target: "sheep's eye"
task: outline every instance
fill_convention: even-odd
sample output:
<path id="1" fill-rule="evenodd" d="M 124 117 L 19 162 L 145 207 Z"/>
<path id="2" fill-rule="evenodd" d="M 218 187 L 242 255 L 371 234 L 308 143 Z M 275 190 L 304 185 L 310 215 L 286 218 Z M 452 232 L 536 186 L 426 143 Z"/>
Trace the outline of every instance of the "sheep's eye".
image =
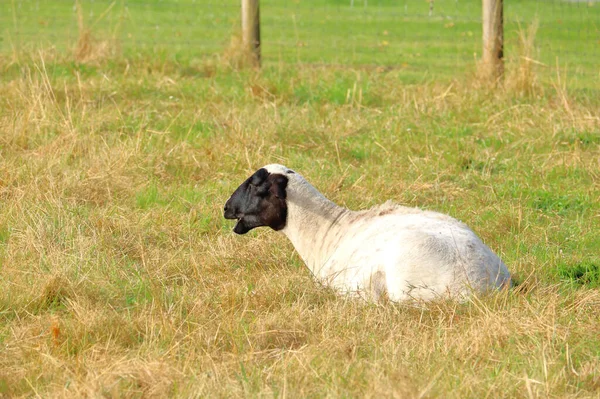
<path id="1" fill-rule="evenodd" d="M 255 195 L 261 197 L 266 197 L 268 193 L 268 189 L 264 188 L 266 187 L 256 186 L 252 185 L 251 188 L 251 192 Z"/>

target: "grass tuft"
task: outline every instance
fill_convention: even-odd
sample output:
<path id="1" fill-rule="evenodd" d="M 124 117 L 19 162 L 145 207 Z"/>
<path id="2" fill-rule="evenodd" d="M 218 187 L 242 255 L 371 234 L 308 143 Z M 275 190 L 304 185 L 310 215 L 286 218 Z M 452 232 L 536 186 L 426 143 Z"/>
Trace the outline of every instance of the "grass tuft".
<path id="1" fill-rule="evenodd" d="M 74 291 L 70 282 L 66 278 L 59 276 L 51 276 L 43 286 L 42 291 L 37 301 L 37 311 L 50 311 L 54 310 L 65 309 L 68 300 L 74 295 Z"/>
<path id="2" fill-rule="evenodd" d="M 518 36 L 518 47 L 517 58 L 513 65 L 510 67 L 506 77 L 507 89 L 511 91 L 525 95 L 533 95 L 540 89 L 536 72 L 536 68 L 548 66 L 536 60 L 537 51 L 535 44 L 535 40 L 539 25 L 539 21 L 536 19 L 524 30 L 519 23 Z"/>
<path id="3" fill-rule="evenodd" d="M 116 33 L 114 33 L 112 39 L 107 38 L 99 41 L 92 33 L 92 28 L 86 24 L 82 2 L 78 0 L 75 3 L 77 17 L 78 35 L 77 42 L 73 50 L 74 59 L 79 63 L 97 63 L 112 57 L 116 54 L 117 47 Z M 103 17 L 108 14 L 115 4 L 113 1 L 108 7 L 98 18 L 94 23 L 94 25 L 101 21 Z"/>
<path id="4" fill-rule="evenodd" d="M 236 70 L 241 70 L 251 68 L 255 68 L 257 65 L 257 61 L 256 56 L 244 42 L 241 33 L 235 33 L 231 35 L 229 44 L 222 52 L 218 58 L 218 62 L 221 67 L 225 67 L 227 69 Z"/>

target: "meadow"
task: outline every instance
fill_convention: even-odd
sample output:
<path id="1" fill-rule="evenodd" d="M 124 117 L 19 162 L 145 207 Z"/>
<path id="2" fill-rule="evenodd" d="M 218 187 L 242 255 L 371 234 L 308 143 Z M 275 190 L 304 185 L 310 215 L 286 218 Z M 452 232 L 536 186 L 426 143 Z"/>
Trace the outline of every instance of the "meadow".
<path id="1" fill-rule="evenodd" d="M 169 20 L 175 7 L 151 7 L 144 3 L 81 3 L 77 13 L 72 3 L 11 1 L 11 11 L 1 15 L 0 94 L 0 397 L 317 397 L 478 398 L 527 397 L 594 398 L 600 396 L 600 104 L 597 52 L 589 51 L 585 62 L 566 52 L 569 68 L 531 62 L 534 54 L 553 59 L 547 50 L 570 44 L 560 34 L 540 36 L 549 15 L 539 14 L 538 37 L 528 24 L 511 33 L 516 57 L 508 59 L 505 81 L 493 85 L 479 78 L 474 60 L 457 56 L 439 68 L 421 69 L 440 61 L 434 46 L 418 50 L 421 64 L 393 64 L 388 49 L 403 46 L 388 39 L 385 50 L 346 52 L 323 46 L 312 53 L 309 39 L 288 52 L 285 45 L 265 50 L 262 70 L 248 68 L 236 43 L 235 17 L 224 7 L 203 15 L 215 24 L 208 34 L 193 22 L 178 28 L 203 51 L 182 40 L 167 44 L 134 22 L 143 15 L 156 23 Z M 464 304 L 441 300 L 420 306 L 398 303 L 369 304 L 340 296 L 315 282 L 283 235 L 262 228 L 240 238 L 232 232 L 233 223 L 222 218 L 222 207 L 233 190 L 256 168 L 277 161 L 300 172 L 333 201 L 356 210 L 389 201 L 447 213 L 469 224 L 507 264 L 517 285 L 511 290 L 474 298 Z M 576 25 L 583 4 L 561 8 L 562 21 Z M 356 22 L 339 17 L 351 13 L 340 2 L 329 1 L 329 9 L 339 9 L 337 26 Z M 364 42 L 381 43 L 385 27 L 374 25 Z M 524 1 L 512 5 L 533 18 L 539 3 Z M 477 46 L 477 36 L 470 42 L 446 38 L 445 44 Z M 192 2 L 180 1 L 185 12 Z M 304 8 L 316 14 L 313 2 Z"/>

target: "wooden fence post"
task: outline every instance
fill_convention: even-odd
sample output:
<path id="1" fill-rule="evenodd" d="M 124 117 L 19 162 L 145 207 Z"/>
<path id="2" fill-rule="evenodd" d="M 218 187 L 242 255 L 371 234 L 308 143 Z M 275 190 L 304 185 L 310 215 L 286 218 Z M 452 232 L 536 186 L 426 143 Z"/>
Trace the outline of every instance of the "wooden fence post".
<path id="1" fill-rule="evenodd" d="M 483 0 L 483 55 L 482 59 L 485 72 L 490 79 L 496 80 L 502 77 L 504 71 L 503 60 L 503 0 Z"/>
<path id="2" fill-rule="evenodd" d="M 253 65 L 259 67 L 261 62 L 260 45 L 260 28 L 259 5 L 259 0 L 241 0 L 242 24 L 242 39 L 245 47 L 251 55 Z"/>

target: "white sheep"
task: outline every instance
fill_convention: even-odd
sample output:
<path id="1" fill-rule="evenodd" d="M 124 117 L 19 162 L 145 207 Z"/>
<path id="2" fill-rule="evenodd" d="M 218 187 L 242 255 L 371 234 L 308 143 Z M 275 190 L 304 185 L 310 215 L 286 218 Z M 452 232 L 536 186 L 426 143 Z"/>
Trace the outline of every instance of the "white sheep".
<path id="1" fill-rule="evenodd" d="M 508 287 L 511 283 L 510 275 L 504 263 L 464 224 L 449 216 L 439 213 L 401 206 L 389 202 L 364 211 L 352 211 L 337 205 L 326 198 L 300 175 L 282 165 L 270 164 L 258 170 L 236 189 L 225 205 L 224 218 L 238 220 L 233 232 L 244 234 L 255 227 L 268 226 L 286 235 L 315 277 L 324 284 L 346 293 L 357 294 L 366 299 L 376 301 L 384 296 L 395 302 L 408 299 L 427 300 L 438 298 L 464 299 L 472 293 L 480 293 L 495 288 Z"/>

